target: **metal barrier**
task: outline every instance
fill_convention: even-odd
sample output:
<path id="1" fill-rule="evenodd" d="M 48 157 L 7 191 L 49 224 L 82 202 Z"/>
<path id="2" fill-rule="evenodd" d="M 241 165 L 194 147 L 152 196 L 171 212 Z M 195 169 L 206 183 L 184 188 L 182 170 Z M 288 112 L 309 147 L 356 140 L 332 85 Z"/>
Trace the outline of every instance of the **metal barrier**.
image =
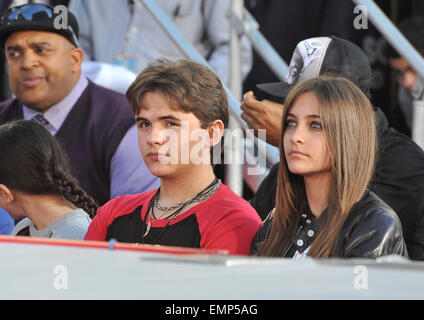
<path id="1" fill-rule="evenodd" d="M 415 71 L 424 79 L 424 59 L 375 3 L 373 0 L 353 0 L 353 2 L 366 8 L 368 16 L 374 25 L 391 45 L 398 51 L 401 56 L 405 58 Z M 259 25 L 245 8 L 242 18 L 233 8 L 230 13 L 231 24 L 239 33 L 247 36 L 255 50 L 280 80 L 284 80 L 288 69 L 285 63 L 278 54 L 258 30 Z M 414 101 L 413 106 L 413 119 L 411 131 L 412 139 L 420 146 L 424 149 L 424 101 Z"/>
<path id="2" fill-rule="evenodd" d="M 358 5 L 363 5 L 367 10 L 367 14 L 373 24 L 390 44 L 398 51 L 400 55 L 406 59 L 407 61 L 417 73 L 420 76 L 424 79 L 424 59 L 383 12 L 372 0 L 352 0 Z M 424 149 L 424 105 L 421 101 L 413 104 L 413 119 L 411 131 L 412 139 Z"/>
<path id="3" fill-rule="evenodd" d="M 258 23 L 251 15 L 247 9 L 244 9 L 242 13 L 237 12 L 234 8 L 231 8 L 229 14 L 230 21 L 233 28 L 235 28 L 240 35 L 245 34 L 250 41 L 253 47 L 260 57 L 264 60 L 267 65 L 280 80 L 284 81 L 289 68 L 286 63 L 260 32 Z"/>
<path id="4" fill-rule="evenodd" d="M 259 31 L 259 26 L 257 22 L 243 6 L 243 0 L 231 0 L 231 7 L 228 13 L 231 26 L 231 91 L 223 84 L 228 96 L 231 115 L 231 130 L 243 129 L 246 134 L 244 144 L 254 144 L 256 152 L 267 159 L 266 174 L 269 166 L 279 161 L 279 154 L 278 149 L 255 138 L 251 132 L 247 130 L 246 124 L 241 118 L 240 102 L 241 98 L 242 78 L 240 69 L 240 59 L 238 55 L 240 51 L 240 38 L 243 34 L 249 39 L 254 49 L 280 80 L 284 80 L 289 67 Z M 356 4 L 366 7 L 368 16 L 375 26 L 387 40 L 410 64 L 419 75 L 424 78 L 424 60 L 421 56 L 403 35 L 399 31 L 375 3 L 371 0 L 353 0 Z M 207 62 L 185 38 L 179 31 L 168 17 L 157 4 L 155 0 L 140 0 L 182 51 L 190 59 L 210 67 Z M 227 182 L 236 193 L 241 194 L 242 190 L 242 173 L 244 179 L 254 192 L 265 175 L 253 176 L 247 174 L 246 165 L 242 170 L 239 164 L 228 165 Z M 412 139 L 424 148 L 424 104 L 414 104 L 415 116 L 413 120 Z M 256 159 L 252 153 L 243 149 L 243 144 L 235 147 L 231 145 L 228 152 L 232 151 L 236 155 L 244 151 L 244 157 L 250 159 Z"/>
<path id="5" fill-rule="evenodd" d="M 242 70 L 241 55 L 240 53 L 242 49 L 241 39 L 238 32 L 235 28 L 231 28 L 230 33 L 230 90 L 237 101 L 240 101 L 242 97 Z M 236 194 L 241 195 L 243 194 L 243 164 L 239 164 L 235 161 L 231 161 L 234 162 L 226 167 L 226 181 L 228 185 Z M 230 117 L 228 127 L 230 131 L 235 133 L 236 145 L 226 144 L 224 152 L 233 154 L 231 160 L 238 159 L 244 159 L 243 147 L 237 142 L 243 140 L 243 133 L 241 132 L 239 123 L 233 117 Z M 243 0 L 232 0 L 232 8 L 238 12 L 242 12 L 244 7 Z M 237 161 L 241 163 L 244 161 Z"/>

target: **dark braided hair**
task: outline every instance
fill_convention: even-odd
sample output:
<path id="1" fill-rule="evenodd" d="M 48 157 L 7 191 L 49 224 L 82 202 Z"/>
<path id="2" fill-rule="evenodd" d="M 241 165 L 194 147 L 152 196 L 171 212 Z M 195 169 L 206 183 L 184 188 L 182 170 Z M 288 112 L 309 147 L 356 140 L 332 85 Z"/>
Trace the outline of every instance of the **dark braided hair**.
<path id="1" fill-rule="evenodd" d="M 88 213 L 91 218 L 95 216 L 98 206 L 94 200 L 79 186 L 75 178 L 71 176 L 63 170 L 59 170 L 53 174 L 53 179 L 55 186 L 61 195 L 63 195 L 66 199 L 77 207 L 82 209 Z"/>
<path id="2" fill-rule="evenodd" d="M 77 207 L 82 209 L 88 213 L 91 218 L 95 216 L 98 206 L 95 202 L 79 185 L 76 179 L 71 175 L 68 167 L 67 160 L 56 139 L 41 125 L 33 121 L 27 120 L 18 120 L 0 126 L 0 183 L 5 185 L 9 188 L 29 194 L 39 195 L 44 194 L 57 195 L 63 197 Z"/>

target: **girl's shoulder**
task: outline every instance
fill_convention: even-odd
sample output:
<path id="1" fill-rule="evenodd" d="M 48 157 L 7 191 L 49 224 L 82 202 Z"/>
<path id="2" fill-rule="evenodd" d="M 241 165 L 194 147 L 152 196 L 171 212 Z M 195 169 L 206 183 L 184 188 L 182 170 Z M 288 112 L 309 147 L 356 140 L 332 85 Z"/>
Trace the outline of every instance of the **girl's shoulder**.
<path id="1" fill-rule="evenodd" d="M 387 223 L 398 225 L 401 228 L 401 224 L 397 214 L 396 213 L 393 208 L 392 208 L 377 195 L 373 191 L 367 190 L 363 197 L 351 210 L 345 222 L 345 226 L 352 224 L 356 224 L 356 225 L 360 222 L 366 222 L 383 220 Z"/>
<path id="2" fill-rule="evenodd" d="M 395 211 L 374 193 L 368 190 L 363 198 L 353 207 L 344 223 L 340 236 L 340 255 L 347 257 L 360 257 L 375 258 L 379 256 L 393 254 L 407 256 L 406 247 L 403 236 L 401 223 Z"/>

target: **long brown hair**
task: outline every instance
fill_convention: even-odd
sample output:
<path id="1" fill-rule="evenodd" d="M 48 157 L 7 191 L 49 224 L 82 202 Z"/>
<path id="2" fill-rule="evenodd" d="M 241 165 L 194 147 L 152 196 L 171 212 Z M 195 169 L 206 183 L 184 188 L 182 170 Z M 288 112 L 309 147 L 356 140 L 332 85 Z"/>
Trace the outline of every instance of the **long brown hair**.
<path id="1" fill-rule="evenodd" d="M 296 84 L 285 101 L 282 123 L 282 137 L 285 131 L 287 114 L 298 98 L 303 94 L 309 92 L 313 93 L 318 100 L 323 130 L 329 152 L 330 160 L 331 183 L 328 201 L 327 214 L 320 216 L 318 233 L 307 255 L 314 257 L 329 257 L 337 254 L 339 236 L 344 222 L 350 210 L 363 196 L 374 172 L 377 143 L 375 117 L 371 103 L 361 90 L 346 78 L 331 76 L 321 76 Z M 283 139 L 280 138 L 280 163 L 277 183 L 276 206 L 268 238 L 260 244 L 257 255 L 266 256 L 283 256 L 289 246 L 291 239 L 295 236 L 300 218 L 299 210 L 305 204 L 306 196 L 304 181 L 302 176 L 293 174 L 288 170 L 284 152 Z"/>

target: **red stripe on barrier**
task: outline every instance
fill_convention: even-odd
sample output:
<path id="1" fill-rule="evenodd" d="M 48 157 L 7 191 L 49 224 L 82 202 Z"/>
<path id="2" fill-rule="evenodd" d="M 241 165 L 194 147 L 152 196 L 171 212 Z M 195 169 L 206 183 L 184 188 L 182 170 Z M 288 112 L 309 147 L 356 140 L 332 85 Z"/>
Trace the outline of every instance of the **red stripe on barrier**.
<path id="1" fill-rule="evenodd" d="M 43 245 L 60 246 L 71 247 L 90 248 L 112 250 L 138 251 L 141 252 L 152 252 L 168 254 L 213 254 L 227 254 L 227 251 L 217 250 L 201 249 L 178 247 L 169 246 L 153 245 L 131 243 L 127 243 L 99 241 L 77 240 L 43 238 L 16 236 L 0 236 L 0 242 L 10 243 L 29 244 Z"/>

